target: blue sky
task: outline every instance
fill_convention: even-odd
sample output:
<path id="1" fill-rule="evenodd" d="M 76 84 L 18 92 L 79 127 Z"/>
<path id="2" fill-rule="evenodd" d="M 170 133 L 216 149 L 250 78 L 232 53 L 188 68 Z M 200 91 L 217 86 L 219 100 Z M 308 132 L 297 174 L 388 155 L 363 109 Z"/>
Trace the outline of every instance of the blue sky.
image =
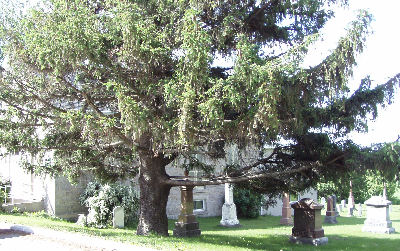
<path id="1" fill-rule="evenodd" d="M 350 86 L 352 90 L 356 89 L 359 85 L 362 78 L 369 74 L 374 84 L 382 84 L 398 73 L 400 73 L 400 35 L 398 27 L 400 24 L 400 1 L 396 0 L 349 0 L 349 6 L 344 9 L 340 8 L 336 10 L 335 18 L 329 21 L 323 31 L 323 41 L 317 44 L 317 48 L 306 60 L 306 65 L 315 65 L 328 55 L 330 51 L 334 49 L 339 38 L 345 34 L 345 28 L 351 21 L 355 19 L 359 9 L 365 9 L 373 15 L 374 20 L 371 25 L 372 30 L 372 34 L 368 36 L 364 52 L 357 59 L 358 64 L 354 70 L 354 75 L 350 82 Z M 368 124 L 369 129 L 369 133 L 353 133 L 349 136 L 355 143 L 366 146 L 377 143 L 395 141 L 400 134 L 400 90 L 396 93 L 394 103 L 380 110 L 380 113 L 375 121 L 370 120 Z"/>

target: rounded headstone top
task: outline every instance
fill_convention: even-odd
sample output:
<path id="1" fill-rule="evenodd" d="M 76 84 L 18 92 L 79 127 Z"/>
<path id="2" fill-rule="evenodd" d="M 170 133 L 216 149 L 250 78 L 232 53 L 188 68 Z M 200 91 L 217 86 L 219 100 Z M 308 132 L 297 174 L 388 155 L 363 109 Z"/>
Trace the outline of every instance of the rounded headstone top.
<path id="1" fill-rule="evenodd" d="M 364 202 L 364 204 L 374 206 L 384 206 L 391 205 L 392 203 L 391 201 L 387 200 L 384 198 L 380 196 L 372 196 L 371 198 Z"/>
<path id="2" fill-rule="evenodd" d="M 312 199 L 308 198 L 304 198 L 298 201 L 294 202 L 291 203 L 291 207 L 295 209 L 299 208 L 304 209 L 321 209 L 325 206 L 323 205 L 313 201 Z"/>

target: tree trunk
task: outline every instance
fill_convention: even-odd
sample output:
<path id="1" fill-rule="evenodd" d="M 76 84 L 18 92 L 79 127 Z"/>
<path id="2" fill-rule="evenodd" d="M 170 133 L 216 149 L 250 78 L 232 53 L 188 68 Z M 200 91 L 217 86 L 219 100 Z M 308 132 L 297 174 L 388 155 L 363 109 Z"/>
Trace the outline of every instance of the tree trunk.
<path id="1" fill-rule="evenodd" d="M 165 171 L 165 163 L 163 157 L 156 157 L 141 153 L 139 155 L 141 163 L 139 176 L 140 196 L 140 208 L 139 223 L 137 229 L 137 235 L 148 235 L 151 233 L 167 236 L 168 234 L 168 221 L 166 213 L 166 207 L 171 186 L 167 185 L 163 182 L 168 177 Z"/>

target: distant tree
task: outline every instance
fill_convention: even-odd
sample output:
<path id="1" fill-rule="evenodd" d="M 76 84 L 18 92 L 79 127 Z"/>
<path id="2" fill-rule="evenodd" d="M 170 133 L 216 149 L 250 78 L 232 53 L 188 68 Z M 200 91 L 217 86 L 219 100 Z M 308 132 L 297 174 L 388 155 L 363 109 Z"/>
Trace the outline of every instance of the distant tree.
<path id="1" fill-rule="evenodd" d="M 29 153 L 37 157 L 35 163 L 26 163 L 27 168 L 38 173 L 65 174 L 72 178 L 77 177 L 84 171 L 109 180 L 139 176 L 140 192 L 140 213 L 137 233 L 142 236 L 153 232 L 163 235 L 168 235 L 166 208 L 170 187 L 245 182 L 253 189 L 274 195 L 281 191 L 296 191 L 313 185 L 322 177 L 337 177 L 359 166 L 360 148 L 350 142 L 337 140 L 354 130 L 365 131 L 367 114 L 377 117 L 377 105 L 389 103 L 399 79 L 399 74 L 386 83 L 371 89 L 371 82 L 367 77 L 356 92 L 350 94 L 347 85 L 356 57 L 363 49 L 371 16 L 365 12 L 360 12 L 359 18 L 353 22 L 335 50 L 316 66 L 305 69 L 301 66 L 310 44 L 317 39 L 318 32 L 333 14 L 330 7 L 334 0 L 282 1 L 175 1 L 50 0 L 20 16 L 16 12 L 2 15 L 0 25 L 0 45 L 7 64 L 0 80 L 0 99 L 2 103 L 0 126 L 0 144 L 11 152 Z M 260 158 L 245 166 L 229 165 L 223 174 L 216 174 L 196 157 L 203 155 L 222 157 L 225 144 L 235 144 L 242 147 L 251 145 L 261 150 L 267 145 L 274 147 L 272 155 L 260 154 Z M 181 156 L 192 161 L 185 168 L 202 167 L 208 174 L 201 180 L 168 176 L 165 166 Z M 218 57 L 235 61 L 232 67 L 213 64 Z M 52 152 L 52 161 L 46 161 L 48 152 Z"/>
<path id="2" fill-rule="evenodd" d="M 337 198 L 344 199 L 348 198 L 350 189 L 350 181 L 352 181 L 352 190 L 356 203 L 362 203 L 374 195 L 382 195 L 384 186 L 386 185 L 388 199 L 392 199 L 396 189 L 398 187 L 400 162 L 400 143 L 398 139 L 396 142 L 382 144 L 378 144 L 370 148 L 361 149 L 361 153 L 353 155 L 358 159 L 356 160 L 348 161 L 348 163 L 356 163 L 359 167 L 353 166 L 353 170 L 339 177 L 327 177 L 319 181 L 317 185 L 318 193 L 321 196 L 329 196 L 333 194 L 339 197 Z"/>

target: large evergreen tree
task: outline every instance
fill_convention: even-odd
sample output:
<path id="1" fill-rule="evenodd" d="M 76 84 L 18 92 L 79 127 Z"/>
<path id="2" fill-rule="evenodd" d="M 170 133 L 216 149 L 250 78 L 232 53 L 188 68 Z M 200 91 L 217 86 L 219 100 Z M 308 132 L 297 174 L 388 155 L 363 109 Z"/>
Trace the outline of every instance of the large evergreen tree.
<path id="1" fill-rule="evenodd" d="M 24 152 L 37 156 L 37 162 L 26 164 L 28 168 L 39 173 L 66 174 L 72 178 L 88 171 L 104 179 L 130 178 L 139 175 L 141 209 L 137 233 L 143 235 L 153 231 L 167 236 L 166 204 L 171 186 L 221 184 L 227 182 L 243 182 L 254 189 L 270 193 L 300 189 L 312 185 L 321 177 L 334 177 L 352 168 L 360 168 L 359 158 L 354 158 L 361 150 L 351 143 L 337 140 L 353 130 L 365 130 L 366 114 L 372 113 L 376 117 L 377 105 L 390 101 L 394 87 L 399 81 L 399 76 L 371 90 L 368 77 L 354 94 L 348 93 L 347 82 L 352 73 L 356 55 L 362 51 L 371 18 L 366 12 L 360 12 L 359 18 L 350 25 L 346 36 L 340 40 L 336 49 L 318 65 L 304 70 L 301 65 L 310 44 L 317 39 L 318 32 L 333 14 L 329 9 L 334 0 L 205 1 L 151 0 L 50 0 L 21 16 L 11 14 L 3 15 L 0 25 L 0 46 L 6 60 L 0 81 L 1 118 L 0 123 L 0 144 L 12 152 Z M 210 169 L 196 160 L 198 155 L 223 156 L 224 144 L 249 145 L 262 150 L 267 144 L 275 149 L 271 156 L 261 155 L 259 159 L 245 166 L 228 166 L 223 175 L 211 174 Z M 206 168 L 210 174 L 204 180 L 184 180 L 166 175 L 165 166 L 182 155 L 191 160 L 192 165 Z M 212 63 L 217 57 L 235 61 L 232 68 Z M 45 161 L 47 152 L 52 152 L 52 161 Z"/>

